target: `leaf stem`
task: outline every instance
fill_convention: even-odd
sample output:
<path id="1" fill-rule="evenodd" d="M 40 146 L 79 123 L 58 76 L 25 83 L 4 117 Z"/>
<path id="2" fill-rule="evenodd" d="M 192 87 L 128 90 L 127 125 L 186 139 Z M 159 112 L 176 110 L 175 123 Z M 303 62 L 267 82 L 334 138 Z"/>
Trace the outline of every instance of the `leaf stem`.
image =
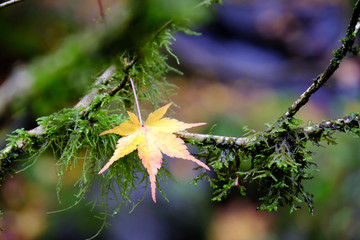
<path id="1" fill-rule="evenodd" d="M 129 78 L 131 83 L 131 84 L 134 94 L 136 104 L 138 112 L 138 114 L 141 125 L 143 125 L 142 119 L 140 111 L 140 109 L 136 93 L 133 81 L 131 77 Z"/>

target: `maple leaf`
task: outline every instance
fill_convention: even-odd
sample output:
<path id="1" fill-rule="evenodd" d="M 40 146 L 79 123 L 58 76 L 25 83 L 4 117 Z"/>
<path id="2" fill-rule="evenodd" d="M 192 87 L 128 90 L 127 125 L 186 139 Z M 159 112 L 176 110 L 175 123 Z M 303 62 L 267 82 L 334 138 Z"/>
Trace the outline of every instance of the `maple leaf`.
<path id="1" fill-rule="evenodd" d="M 162 118 L 172 103 L 169 103 L 150 114 L 143 125 L 140 123 L 138 118 L 134 113 L 128 112 L 130 120 L 125 121 L 115 128 L 102 132 L 101 135 L 113 133 L 124 136 L 118 140 L 116 148 L 113 155 L 103 168 L 102 168 L 98 174 L 102 173 L 110 167 L 114 162 L 137 149 L 139 158 L 140 158 L 149 175 L 151 186 L 152 198 L 155 203 L 156 201 L 155 195 L 156 185 L 156 176 L 158 171 L 161 167 L 162 161 L 162 154 L 169 156 L 193 161 L 194 162 L 208 170 L 210 170 L 208 166 L 191 155 L 182 139 L 176 137 L 173 133 L 194 127 L 203 125 L 207 123 L 185 123 L 174 119 L 166 118 Z"/>

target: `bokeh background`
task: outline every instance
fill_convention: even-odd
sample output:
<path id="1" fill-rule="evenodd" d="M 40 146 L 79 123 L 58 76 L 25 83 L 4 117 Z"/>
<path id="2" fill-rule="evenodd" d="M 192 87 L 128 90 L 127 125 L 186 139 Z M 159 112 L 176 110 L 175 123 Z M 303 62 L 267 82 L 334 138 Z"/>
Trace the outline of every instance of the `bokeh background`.
<path id="1" fill-rule="evenodd" d="M 320 74 L 332 57 L 332 51 L 340 46 L 339 40 L 344 36 L 354 1 L 334 0 L 227 0 L 221 5 L 215 5 L 208 9 L 207 17 L 191 27 L 201 33 L 200 37 L 178 33 L 172 49 L 181 62 L 180 66 L 170 57 L 169 63 L 181 70 L 183 75 L 170 74 L 167 79 L 179 87 L 171 99 L 181 107 L 174 110 L 176 118 L 188 122 L 207 122 L 209 126 L 216 125 L 211 132 L 219 135 L 242 136 L 244 126 L 257 130 L 265 129 L 265 123 L 273 123 L 311 83 Z M 255 210 L 258 205 L 256 189 L 249 189 L 247 198 L 235 192 L 223 202 L 211 202 L 211 189 L 205 181 L 195 187 L 188 184 L 197 174 L 192 163 L 180 160 L 170 159 L 167 167 L 174 175 L 176 182 L 169 181 L 160 183 L 170 202 L 158 197 L 158 203 L 154 205 L 148 192 L 143 202 L 130 213 L 132 206 L 125 207 L 114 217 L 107 220 L 112 226 L 104 229 L 96 239 L 153 240 L 270 240 L 331 239 L 360 239 L 360 140 L 339 133 L 336 137 L 338 144 L 333 146 L 311 147 L 316 153 L 313 157 L 320 171 L 315 173 L 316 177 L 307 183 L 306 188 L 314 194 L 315 215 L 311 216 L 305 207 L 289 215 L 289 209 L 285 207 L 276 212 L 263 212 Z M 63 44 L 71 44 L 79 32 L 94 28 L 101 23 L 97 0 L 77 1 L 26 0 L 20 3 L 0 10 L 0 145 L 4 147 L 6 135 L 18 128 L 32 129 L 36 118 L 50 114 L 64 107 L 72 107 L 85 92 L 104 66 L 70 59 L 65 51 L 55 56 L 56 61 L 46 61 Z M 73 186 L 79 172 L 74 171 L 65 178 L 60 205 L 56 196 L 56 169 L 52 155 L 44 154 L 34 165 L 25 171 L 9 177 L 2 187 L 0 195 L 0 208 L 4 213 L 1 225 L 0 239 L 6 240 L 61 239 L 84 239 L 92 236 L 101 228 L 102 221 L 95 217 L 102 211 L 84 203 L 62 212 L 47 214 L 51 211 L 67 208 L 75 201 Z M 350 56 L 344 60 L 328 84 L 313 96 L 311 100 L 296 116 L 305 122 L 342 117 L 351 112 L 359 111 L 360 66 L 358 58 Z M 113 0 L 102 0 L 106 15 L 110 17 L 114 12 L 113 5 L 120 2 Z M 55 67 L 58 71 L 50 78 L 34 83 L 30 74 L 49 75 Z M 140 199 L 143 195 L 143 188 L 136 193 Z"/>

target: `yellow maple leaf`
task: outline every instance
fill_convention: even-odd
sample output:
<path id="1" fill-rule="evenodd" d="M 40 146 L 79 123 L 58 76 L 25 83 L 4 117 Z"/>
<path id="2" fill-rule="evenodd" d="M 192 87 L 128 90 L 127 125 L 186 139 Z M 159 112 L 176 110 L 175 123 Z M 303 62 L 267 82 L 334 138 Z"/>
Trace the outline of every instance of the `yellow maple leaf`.
<path id="1" fill-rule="evenodd" d="M 112 129 L 103 132 L 99 136 L 106 134 L 113 133 L 124 136 L 118 140 L 116 148 L 113 155 L 103 168 L 100 170 L 99 174 L 103 173 L 112 164 L 117 160 L 137 149 L 139 158 L 140 158 L 149 175 L 151 186 L 152 198 L 155 203 L 156 201 L 155 195 L 156 183 L 156 176 L 158 171 L 161 167 L 162 161 L 162 154 L 173 157 L 190 160 L 194 162 L 208 170 L 210 170 L 208 166 L 191 155 L 187 149 L 183 140 L 176 137 L 173 133 L 194 127 L 203 125 L 207 123 L 185 123 L 174 119 L 166 118 L 162 118 L 172 103 L 169 103 L 150 114 L 143 125 L 140 123 L 138 118 L 134 113 L 128 112 L 130 119 L 122 123 L 118 126 Z"/>

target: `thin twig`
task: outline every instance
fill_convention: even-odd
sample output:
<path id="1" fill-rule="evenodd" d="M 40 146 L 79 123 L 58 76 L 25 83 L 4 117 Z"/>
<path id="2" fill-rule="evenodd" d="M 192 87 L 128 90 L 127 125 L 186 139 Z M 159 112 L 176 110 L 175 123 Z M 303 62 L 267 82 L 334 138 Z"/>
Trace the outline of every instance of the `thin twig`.
<path id="1" fill-rule="evenodd" d="M 102 0 L 97 0 L 97 1 L 99 8 L 101 19 L 104 23 L 105 21 L 105 16 L 103 7 L 102 2 Z"/>
<path id="2" fill-rule="evenodd" d="M 7 6 L 12 5 L 19 2 L 24 1 L 22 0 L 10 0 L 8 1 L 7 1 L 3 3 L 0 4 L 0 8 L 6 7 Z"/>
<path id="3" fill-rule="evenodd" d="M 345 58 L 347 53 L 351 51 L 357 34 L 359 30 L 358 22 L 360 14 L 360 0 L 358 0 L 354 6 L 353 11 L 349 25 L 344 40 L 342 41 L 343 43 L 339 49 L 334 51 L 334 56 L 331 60 L 329 65 L 325 69 L 314 81 L 308 89 L 303 93 L 300 96 L 292 105 L 288 110 L 278 121 L 281 121 L 287 118 L 292 118 L 299 110 L 303 106 L 307 103 L 312 95 L 320 88 L 325 84 L 337 69 L 339 66 L 341 61 Z"/>
<path id="4" fill-rule="evenodd" d="M 127 61 L 125 61 L 126 65 L 124 70 L 126 74 L 125 78 L 122 80 L 120 84 L 115 87 L 111 90 L 110 89 L 109 93 L 110 96 L 114 96 L 118 91 L 124 88 L 126 84 L 129 80 L 129 74 L 128 74 L 131 67 L 133 67 L 135 64 L 139 59 L 136 55 L 130 63 L 127 63 Z"/>

